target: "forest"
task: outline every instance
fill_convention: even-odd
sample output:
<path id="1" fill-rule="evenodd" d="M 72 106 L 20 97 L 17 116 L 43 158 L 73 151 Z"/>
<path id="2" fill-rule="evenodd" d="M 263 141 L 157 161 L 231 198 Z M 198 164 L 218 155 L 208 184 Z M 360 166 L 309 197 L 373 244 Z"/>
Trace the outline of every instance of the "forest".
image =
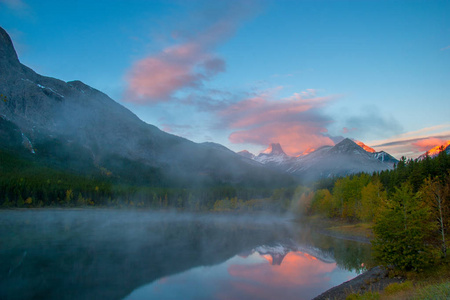
<path id="1" fill-rule="evenodd" d="M 217 184 L 213 186 L 194 186 L 189 188 L 175 187 L 169 185 L 153 186 L 147 186 L 140 182 L 134 184 L 128 181 L 109 176 L 108 171 L 100 168 L 99 172 L 82 173 L 74 172 L 28 159 L 9 150 L 0 150 L 0 206 L 6 208 L 61 207 L 87 207 L 91 206 L 130 207 L 157 209 L 172 209 L 192 211 L 235 211 L 280 210 L 278 199 L 272 199 L 273 188 L 267 187 L 261 187 L 233 186 L 225 184 Z"/>
<path id="2" fill-rule="evenodd" d="M 323 179 L 310 186 L 292 186 L 278 189 L 221 185 L 210 187 L 176 188 L 164 187 L 150 187 L 114 181 L 108 176 L 79 174 L 53 168 L 27 160 L 3 149 L 0 153 L 1 160 L 0 171 L 0 205 L 4 208 L 63 207 L 128 207 L 154 209 L 175 209 L 181 211 L 248 212 L 266 211 L 273 212 L 290 212 L 298 217 L 317 215 L 326 218 L 343 220 L 349 223 L 365 222 L 370 224 L 374 232 L 373 246 L 375 258 L 386 264 L 394 265 L 403 270 L 420 270 L 447 257 L 448 239 L 447 235 L 450 226 L 450 156 L 443 150 L 435 159 L 428 156 L 421 160 L 401 159 L 394 169 L 371 174 L 362 173 L 344 177 Z"/>
<path id="3" fill-rule="evenodd" d="M 450 156 L 444 150 L 434 159 L 428 156 L 421 160 L 407 160 L 403 157 L 393 170 L 371 174 L 361 174 L 318 182 L 315 187 L 302 194 L 299 207 L 302 212 L 308 215 L 318 214 L 324 217 L 342 219 L 348 222 L 368 222 L 372 227 L 374 235 L 373 246 L 375 258 L 387 265 L 393 265 L 403 270 L 421 270 L 447 257 L 448 241 L 447 234 L 450 228 Z"/>

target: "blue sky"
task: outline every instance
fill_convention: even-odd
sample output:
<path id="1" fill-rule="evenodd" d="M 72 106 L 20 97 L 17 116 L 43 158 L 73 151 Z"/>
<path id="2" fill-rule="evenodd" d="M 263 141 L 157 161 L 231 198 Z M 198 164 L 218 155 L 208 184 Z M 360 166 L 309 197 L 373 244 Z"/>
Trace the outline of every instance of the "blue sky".
<path id="1" fill-rule="evenodd" d="M 256 154 L 272 142 L 279 142 L 289 155 L 298 155 L 347 137 L 362 141 L 376 150 L 384 150 L 396 156 L 416 157 L 427 149 L 450 139 L 450 1 L 316 0 L 276 1 L 55 1 L 0 0 L 0 25 L 11 35 L 21 62 L 42 74 L 67 81 L 80 80 L 102 91 L 131 110 L 146 122 L 172 133 L 198 142 L 211 141 L 223 144 L 235 151 L 246 149 Z"/>

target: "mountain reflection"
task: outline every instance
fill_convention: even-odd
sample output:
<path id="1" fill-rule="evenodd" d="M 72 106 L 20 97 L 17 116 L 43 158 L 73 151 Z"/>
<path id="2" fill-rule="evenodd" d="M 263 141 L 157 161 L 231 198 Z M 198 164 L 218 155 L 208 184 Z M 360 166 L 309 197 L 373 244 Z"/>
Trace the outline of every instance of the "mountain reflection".
<path id="1" fill-rule="evenodd" d="M 326 262 L 308 253 L 290 249 L 279 244 L 274 246 L 263 245 L 257 247 L 249 253 L 239 254 L 220 264 L 208 267 L 198 267 L 179 274 L 173 275 L 138 289 L 129 295 L 126 299 L 177 299 L 177 295 L 183 294 L 183 299 L 284 299 L 310 299 L 333 286 L 354 277 L 356 273 L 339 268 L 335 262 Z"/>
<path id="2" fill-rule="evenodd" d="M 234 289 L 241 294 L 243 289 L 249 299 L 275 299 L 279 298 L 290 299 L 290 294 L 294 294 L 293 299 L 299 299 L 299 293 L 301 298 L 309 299 L 315 296 L 318 291 L 326 289 L 330 284 L 330 277 L 335 271 L 344 275 L 343 281 L 347 280 L 353 277 L 354 273 L 344 271 L 337 269 L 336 263 L 325 263 L 306 253 L 298 251 L 294 252 L 290 252 L 285 255 L 282 263 L 278 265 L 273 265 L 271 259 L 250 265 L 237 264 L 233 264 L 228 267 L 229 274 L 237 279 L 234 283 Z M 262 255 L 266 260 L 268 255 Z M 246 283 L 245 286 L 241 283 Z"/>
<path id="3" fill-rule="evenodd" d="M 365 246 L 354 242 L 350 243 L 315 234 L 308 229 L 280 218 L 251 216 L 198 215 L 139 211 L 96 210 L 54 210 L 0 211 L 0 299 L 124 299 L 180 299 L 180 294 L 183 299 L 237 299 L 260 298 L 278 293 L 285 299 L 289 299 L 289 293 L 297 294 L 295 299 L 302 299 L 298 293 L 308 293 L 296 287 L 311 286 L 316 294 L 355 275 L 354 271 L 345 271 L 337 266 L 343 266 L 352 270 L 364 260 Z M 265 295 L 256 296 L 257 290 Z"/>

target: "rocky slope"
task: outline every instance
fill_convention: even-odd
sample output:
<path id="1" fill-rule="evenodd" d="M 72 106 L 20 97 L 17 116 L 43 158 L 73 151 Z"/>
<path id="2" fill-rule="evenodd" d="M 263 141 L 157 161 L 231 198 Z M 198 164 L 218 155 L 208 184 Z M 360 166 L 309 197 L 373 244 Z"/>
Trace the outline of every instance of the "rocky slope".
<path id="1" fill-rule="evenodd" d="M 63 168 L 69 167 L 77 171 L 85 171 L 88 166 L 94 169 L 107 169 L 115 176 L 132 180 L 140 180 L 147 172 L 152 174 L 142 181 L 147 184 L 156 184 L 163 177 L 172 183 L 180 182 L 184 185 L 196 183 L 201 184 L 276 184 L 291 179 L 275 171 L 267 170 L 260 164 L 236 154 L 227 148 L 211 143 L 198 144 L 180 137 L 163 132 L 153 125 L 146 124 L 130 111 L 111 99 L 105 94 L 79 81 L 66 82 L 53 78 L 42 76 L 20 63 L 10 38 L 0 26 L 0 93 L 2 97 L 0 104 L 0 114 L 4 126 L 1 125 L 2 135 L 10 135 L 8 127 L 20 132 L 24 136 L 21 147 L 26 148 L 35 155 Z"/>

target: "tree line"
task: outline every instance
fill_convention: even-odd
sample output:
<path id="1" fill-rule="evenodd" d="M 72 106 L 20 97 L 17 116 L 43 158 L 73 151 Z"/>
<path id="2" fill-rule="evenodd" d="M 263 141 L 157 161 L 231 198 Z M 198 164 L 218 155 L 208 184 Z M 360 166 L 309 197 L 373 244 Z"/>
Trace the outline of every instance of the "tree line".
<path id="1" fill-rule="evenodd" d="M 52 167 L 25 159 L 8 151 L 0 150 L 0 206 L 4 208 L 63 207 L 102 206 L 127 207 L 138 207 L 154 209 L 172 209 L 194 211 L 251 211 L 267 209 L 272 209 L 277 205 L 276 200 L 271 197 L 274 189 L 263 187 L 250 187 L 225 185 L 201 186 L 186 188 L 162 186 L 158 187 L 145 185 L 140 183 L 135 184 L 125 181 L 119 181 L 103 174 L 82 174 Z"/>
<path id="2" fill-rule="evenodd" d="M 316 183 L 315 188 L 307 189 L 298 200 L 301 212 L 311 215 L 317 214 L 330 218 L 337 218 L 352 222 L 369 222 L 373 224 L 373 230 L 375 237 L 373 241 L 374 254 L 381 262 L 394 265 L 402 269 L 410 269 L 419 270 L 447 256 L 448 234 L 450 227 L 450 157 L 444 150 L 437 157 L 433 158 L 428 156 L 420 160 L 407 159 L 403 157 L 393 169 L 373 174 L 360 174 L 339 178 L 330 179 Z"/>

